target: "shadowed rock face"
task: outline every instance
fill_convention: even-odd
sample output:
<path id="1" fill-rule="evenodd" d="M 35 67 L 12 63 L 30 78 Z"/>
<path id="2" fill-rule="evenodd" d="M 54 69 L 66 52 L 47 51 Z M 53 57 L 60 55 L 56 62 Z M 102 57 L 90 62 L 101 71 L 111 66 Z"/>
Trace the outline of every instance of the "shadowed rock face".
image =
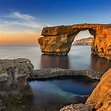
<path id="1" fill-rule="evenodd" d="M 30 61 L 31 60 L 25 59 L 15 59 L 13 60 L 0 60 L 0 95 L 2 96 L 6 96 L 10 95 L 14 96 L 15 95 L 19 95 L 24 96 L 25 94 L 26 88 L 30 86 L 28 85 L 27 81 L 27 77 L 28 78 L 30 73 L 33 71 L 33 67 Z"/>
<path id="2" fill-rule="evenodd" d="M 11 111 L 23 111 L 22 105 L 23 105 L 25 104 L 20 105 L 19 103 L 21 103 L 21 99 L 26 96 L 30 96 L 32 95 L 32 91 L 31 88 L 28 83 L 27 80 L 30 74 L 31 72 L 32 74 L 33 68 L 33 67 L 30 61 L 31 60 L 25 59 L 15 59 L 11 60 L 5 59 L 7 60 L 0 60 L 0 111 L 2 110 Z"/>
<path id="3" fill-rule="evenodd" d="M 92 53 L 99 55 L 100 57 L 104 57 L 110 60 L 111 60 L 111 29 L 110 24 L 106 25 L 107 24 L 76 24 L 78 25 L 63 26 L 47 27 L 43 28 L 42 33 L 41 35 L 44 37 L 39 38 L 38 41 L 41 47 L 41 51 L 45 54 L 60 55 L 67 55 L 70 50 L 72 43 L 76 35 L 81 31 L 85 30 L 89 30 L 89 31 L 94 37 L 91 47 Z"/>

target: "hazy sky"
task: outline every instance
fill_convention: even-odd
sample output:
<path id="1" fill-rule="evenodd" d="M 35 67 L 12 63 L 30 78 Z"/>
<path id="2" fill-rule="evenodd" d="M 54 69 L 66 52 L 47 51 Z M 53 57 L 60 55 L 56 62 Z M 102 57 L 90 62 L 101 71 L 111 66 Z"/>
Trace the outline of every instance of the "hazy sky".
<path id="1" fill-rule="evenodd" d="M 42 28 L 46 26 L 63 25 L 70 25 L 80 23 L 111 23 L 111 0 L 0 0 L 0 44 L 36 44 L 37 42 L 37 37 L 40 37 L 40 33 Z M 85 37 L 87 32 L 81 34 Z"/>

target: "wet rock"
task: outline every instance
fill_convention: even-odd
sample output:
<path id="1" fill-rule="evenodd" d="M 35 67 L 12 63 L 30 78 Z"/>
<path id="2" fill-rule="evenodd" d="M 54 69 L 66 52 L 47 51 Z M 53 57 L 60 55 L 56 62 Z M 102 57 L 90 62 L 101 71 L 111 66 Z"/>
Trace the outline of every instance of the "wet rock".
<path id="1" fill-rule="evenodd" d="M 98 72 L 91 70 L 73 70 L 69 69 L 55 68 L 46 68 L 48 69 L 44 69 L 34 70 L 34 71 L 30 76 L 28 79 L 41 79 L 52 78 L 57 77 L 72 76 L 81 76 L 94 80 L 100 80 L 100 79 L 103 74 L 102 72 Z"/>
<path id="2" fill-rule="evenodd" d="M 41 35 L 44 36 L 38 39 L 38 43 L 39 43 L 41 47 L 41 51 L 45 54 L 54 55 L 67 55 L 70 50 L 72 43 L 75 37 L 80 31 L 85 30 L 89 30 L 89 31 L 94 37 L 92 41 L 91 49 L 92 53 L 99 55 L 100 57 L 104 57 L 110 60 L 111 60 L 111 28 L 111 24 L 78 24 L 74 25 L 66 26 L 61 26 L 47 27 L 43 28 Z"/>
<path id="3" fill-rule="evenodd" d="M 86 105 L 81 103 L 82 104 L 74 104 L 68 105 L 64 107 L 61 109 L 59 110 L 62 111 L 91 111 L 93 110 L 89 107 L 91 106 Z"/>
<path id="4" fill-rule="evenodd" d="M 91 108 L 96 110 L 97 111 L 111 111 L 111 67 L 102 77 L 100 81 L 96 87 L 93 91 L 92 93 L 88 98 L 86 102 L 87 105 L 91 106 Z"/>

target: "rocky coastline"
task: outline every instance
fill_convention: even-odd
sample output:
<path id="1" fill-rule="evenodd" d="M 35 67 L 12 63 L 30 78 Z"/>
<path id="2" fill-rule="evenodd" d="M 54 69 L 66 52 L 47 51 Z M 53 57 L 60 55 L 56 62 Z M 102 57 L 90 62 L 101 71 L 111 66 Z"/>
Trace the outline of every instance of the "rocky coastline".
<path id="1" fill-rule="evenodd" d="M 0 61 L 0 111 L 4 110 L 7 111 L 22 111 L 23 103 L 21 106 L 21 100 L 23 97 L 32 95 L 32 91 L 31 88 L 28 83 L 27 80 L 30 74 L 30 72 L 31 74 L 33 70 L 33 66 L 30 61 L 31 60 L 25 59 L 18 58 L 20 59 L 7 60 L 9 59 L 1 60 Z M 24 109 L 25 111 L 25 108 Z"/>
<path id="2" fill-rule="evenodd" d="M 72 76 L 75 77 L 73 76 L 77 77 L 75 76 L 85 77 L 90 80 L 100 80 L 100 79 L 103 74 L 103 72 L 98 72 L 91 70 L 73 70 L 69 69 L 55 68 L 49 68 L 45 69 L 41 69 L 35 70 L 33 72 L 28 79 L 30 80 L 39 79 L 46 79 L 50 78 L 63 77 L 65 76 L 68 77 Z"/>
<path id="3" fill-rule="evenodd" d="M 111 73 L 111 69 L 107 70 L 109 71 L 104 74 L 103 72 L 97 72 L 90 70 L 75 70 L 56 68 L 42 69 L 34 70 L 34 68 L 30 61 L 31 60 L 20 58 L 19 59 L 7 60 L 9 59 L 1 60 L 0 58 L 0 111 L 4 110 L 5 111 L 27 111 L 27 106 L 26 108 L 23 102 L 22 103 L 22 98 L 33 95 L 33 93 L 30 86 L 29 85 L 27 80 L 43 79 L 59 77 L 68 76 L 75 76 L 84 77 L 88 79 L 90 81 L 95 80 L 100 81 L 98 85 L 95 89 L 91 95 L 87 100 L 85 104 L 79 104 L 67 106 L 59 111 L 75 111 L 74 108 L 78 108 L 78 109 L 82 108 L 84 111 L 84 108 L 89 110 L 85 110 L 87 111 L 91 111 L 91 107 L 93 109 L 98 109 L 103 106 L 101 105 L 106 105 L 105 102 L 105 100 L 103 101 L 104 98 L 107 97 L 106 99 L 108 100 L 108 105 L 111 105 L 109 104 L 110 102 L 110 95 L 108 92 L 110 92 L 109 87 L 111 86 L 109 85 L 108 85 L 110 81 L 109 74 Z M 95 96 L 95 92 L 97 94 L 99 94 L 98 87 L 102 87 L 100 86 L 104 87 L 106 84 L 107 88 L 107 94 L 105 89 L 105 91 L 103 91 L 103 95 L 105 96 Z M 100 99 L 100 104 L 97 106 L 95 101 L 97 100 Z M 68 108 L 70 109 L 70 107 L 72 108 L 71 110 L 64 110 Z M 108 79 L 108 83 L 104 80 Z M 98 110 L 96 111 L 100 111 L 102 110 Z M 102 88 L 100 90 L 102 91 Z M 109 94 L 109 96 L 106 95 Z M 105 84 L 104 83 L 102 82 L 105 82 Z M 94 101 L 93 99 L 94 97 Z M 103 99 L 101 99 L 102 97 Z M 109 106 L 108 108 L 110 108 Z M 108 111 L 110 111 L 109 109 Z"/>
<path id="4" fill-rule="evenodd" d="M 111 83 L 110 85 L 111 79 L 111 67 L 109 70 L 105 72 L 103 76 L 101 77 L 100 81 L 97 85 L 96 87 L 86 101 L 85 104 L 74 104 L 68 105 L 60 109 L 60 111 L 111 111 Z"/>
<path id="5" fill-rule="evenodd" d="M 90 45 L 91 47 L 93 37 L 89 37 L 87 38 L 79 39 L 75 41 L 74 41 L 73 45 Z"/>

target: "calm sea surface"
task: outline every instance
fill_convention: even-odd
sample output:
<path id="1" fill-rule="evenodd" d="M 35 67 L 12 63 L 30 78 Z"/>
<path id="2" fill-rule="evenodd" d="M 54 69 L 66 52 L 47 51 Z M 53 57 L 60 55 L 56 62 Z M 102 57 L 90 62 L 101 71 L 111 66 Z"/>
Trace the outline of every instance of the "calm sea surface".
<path id="1" fill-rule="evenodd" d="M 76 69 L 80 70 L 85 69 L 91 69 L 97 71 L 106 71 L 110 66 L 111 68 L 111 61 L 109 61 L 103 58 L 97 57 L 99 56 L 92 55 L 90 50 L 90 46 L 72 46 L 71 50 L 68 55 L 69 56 L 53 56 L 43 55 L 40 50 L 40 48 L 37 44 L 37 46 L 0 46 L 0 59 L 5 59 L 22 58 L 26 58 L 30 59 L 35 68 L 35 69 L 50 68 L 58 67 L 59 68 Z"/>
<path id="2" fill-rule="evenodd" d="M 91 82 L 87 81 L 82 78 L 69 78 L 63 77 L 65 78 L 60 78 L 52 79 L 44 81 L 33 81 L 29 82 L 33 92 L 33 96 L 25 98 L 24 98 L 23 102 L 30 108 L 26 111 L 59 111 L 59 109 L 65 105 L 69 104 L 74 103 L 84 102 L 87 97 L 92 91 L 97 84 L 97 82 Z M 91 69 L 97 71 L 101 71 L 105 72 L 110 66 L 111 68 L 111 61 L 109 61 L 103 58 L 101 58 L 95 55 L 92 55 L 90 50 L 90 46 L 72 46 L 71 50 L 68 55 L 69 56 L 53 56 L 43 55 L 40 50 L 40 47 L 38 46 L 0 46 L 0 59 L 7 59 L 22 58 L 26 58 L 30 59 L 35 69 L 52 68 L 56 67 L 61 68 L 74 69 L 78 70 L 87 69 Z"/>

